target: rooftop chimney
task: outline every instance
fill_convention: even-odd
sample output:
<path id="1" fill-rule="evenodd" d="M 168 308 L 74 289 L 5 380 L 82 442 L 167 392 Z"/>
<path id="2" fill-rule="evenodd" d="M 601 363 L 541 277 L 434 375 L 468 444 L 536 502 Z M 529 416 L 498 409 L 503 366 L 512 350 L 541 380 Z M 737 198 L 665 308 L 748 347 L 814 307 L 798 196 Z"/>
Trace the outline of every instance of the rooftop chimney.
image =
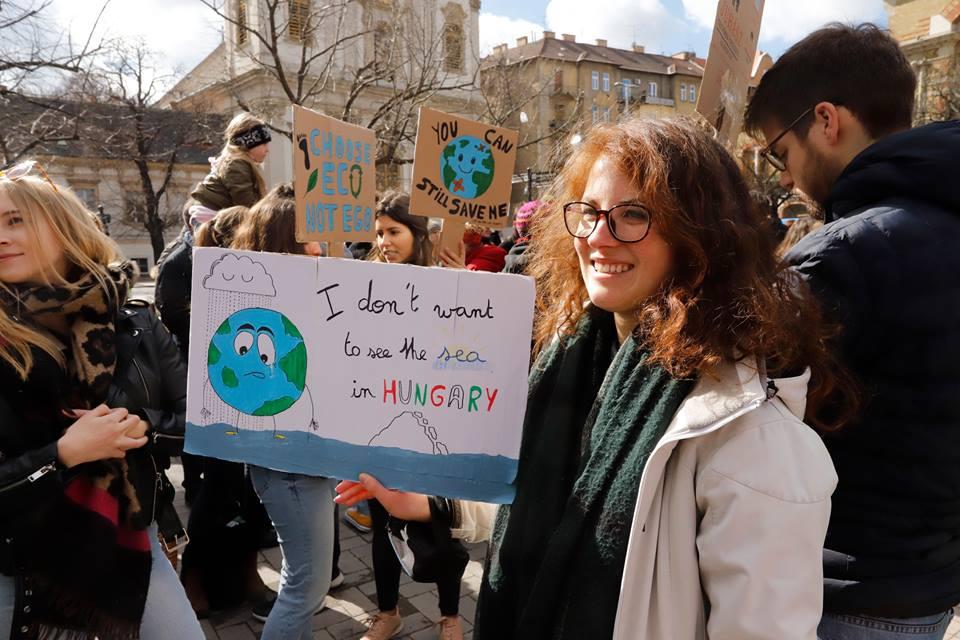
<path id="1" fill-rule="evenodd" d="M 516 39 L 516 47 L 520 47 L 524 46 L 528 44 L 528 39 L 525 35 Z"/>
<path id="2" fill-rule="evenodd" d="M 645 53 L 645 47 L 646 46 L 635 43 L 633 43 L 632 48 L 633 52 L 638 53 Z"/>
<path id="3" fill-rule="evenodd" d="M 562 34 L 562 38 L 564 41 L 575 42 L 576 42 L 576 36 L 573 34 Z"/>
<path id="4" fill-rule="evenodd" d="M 493 52 L 496 56 L 504 53 L 508 50 L 508 45 L 504 43 L 493 46 Z"/>
<path id="5" fill-rule="evenodd" d="M 600 38 L 596 39 L 596 45 L 600 47 L 607 47 L 609 42 L 605 39 L 598 39 Z"/>
<path id="6" fill-rule="evenodd" d="M 543 34 L 543 38 L 546 39 L 553 39 L 557 36 L 556 35 L 554 31 L 544 31 Z"/>
<path id="7" fill-rule="evenodd" d="M 688 61 L 696 57 L 695 52 L 689 51 L 683 51 L 673 54 L 672 58 L 681 60 Z"/>

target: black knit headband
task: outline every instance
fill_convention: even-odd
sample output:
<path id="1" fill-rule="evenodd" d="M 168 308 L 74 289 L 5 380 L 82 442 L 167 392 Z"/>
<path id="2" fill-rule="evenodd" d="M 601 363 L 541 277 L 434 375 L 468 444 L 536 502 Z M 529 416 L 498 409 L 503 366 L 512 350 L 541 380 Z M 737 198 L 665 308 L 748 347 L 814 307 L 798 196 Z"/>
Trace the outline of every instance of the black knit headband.
<path id="1" fill-rule="evenodd" d="M 230 138 L 231 144 L 242 147 L 248 150 L 260 145 L 271 141 L 271 134 L 265 125 L 259 124 Z"/>

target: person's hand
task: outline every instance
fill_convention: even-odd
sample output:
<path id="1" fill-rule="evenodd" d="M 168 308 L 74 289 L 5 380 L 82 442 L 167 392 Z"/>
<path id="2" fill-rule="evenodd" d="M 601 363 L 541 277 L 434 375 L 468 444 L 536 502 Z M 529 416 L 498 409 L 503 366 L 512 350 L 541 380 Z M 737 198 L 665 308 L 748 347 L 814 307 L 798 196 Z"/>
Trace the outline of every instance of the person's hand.
<path id="1" fill-rule="evenodd" d="M 110 458 L 123 458 L 127 450 L 138 448 L 146 444 L 148 438 L 144 435 L 147 425 L 139 417 L 128 413 L 126 409 L 111 409 L 103 404 L 91 410 L 74 410 L 71 415 L 78 418 L 66 431 L 57 442 L 58 457 L 61 463 L 69 468 L 83 463 Z"/>
<path id="2" fill-rule="evenodd" d="M 370 475 L 360 473 L 360 483 L 346 480 L 339 483 L 336 488 L 337 495 L 334 502 L 347 506 L 352 506 L 363 500 L 372 498 L 378 500 L 387 512 L 399 519 L 410 521 L 428 522 L 431 518 L 428 498 L 426 495 L 392 490 L 386 488 Z"/>
<path id="3" fill-rule="evenodd" d="M 457 249 L 452 249 L 448 247 L 444 247 L 440 249 L 439 254 L 441 265 L 447 268 L 466 269 L 465 257 L 466 253 L 464 244 L 461 240 Z"/>

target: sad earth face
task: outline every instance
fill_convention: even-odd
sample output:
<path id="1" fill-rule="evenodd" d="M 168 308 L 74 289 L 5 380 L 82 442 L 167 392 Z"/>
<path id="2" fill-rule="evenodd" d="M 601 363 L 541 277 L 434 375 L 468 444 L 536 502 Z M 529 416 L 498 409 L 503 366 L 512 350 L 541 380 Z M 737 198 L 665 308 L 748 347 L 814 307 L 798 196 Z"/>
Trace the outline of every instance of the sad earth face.
<path id="1" fill-rule="evenodd" d="M 218 327 L 208 347 L 208 374 L 211 385 L 216 393 L 226 404 L 243 413 L 254 416 L 274 416 L 290 408 L 301 396 L 305 387 L 307 354 L 302 334 L 288 318 L 279 312 L 261 308 L 247 308 L 232 314 Z"/>

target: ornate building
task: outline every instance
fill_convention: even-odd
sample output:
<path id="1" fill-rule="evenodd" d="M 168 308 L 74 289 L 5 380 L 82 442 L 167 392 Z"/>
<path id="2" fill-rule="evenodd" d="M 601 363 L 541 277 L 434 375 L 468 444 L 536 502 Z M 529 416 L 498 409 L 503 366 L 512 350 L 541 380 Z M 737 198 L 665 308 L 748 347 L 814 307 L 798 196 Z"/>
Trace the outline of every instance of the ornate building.
<path id="1" fill-rule="evenodd" d="M 918 81 L 915 120 L 917 124 L 960 117 L 960 0 L 884 0 L 891 34 L 899 41 L 904 52 L 916 71 Z"/>
<path id="2" fill-rule="evenodd" d="M 158 102 L 161 106 L 210 111 L 230 116 L 244 107 L 267 118 L 278 131 L 291 131 L 291 102 L 377 130 L 379 139 L 386 140 L 395 160 L 378 166 L 378 172 L 389 183 L 407 184 L 418 107 L 423 104 L 449 112 L 475 116 L 479 114 L 477 97 L 479 0 L 360 0 L 339 5 L 307 0 L 265 3 L 252 0 L 226 0 L 223 5 L 224 37 L 212 52 L 182 79 Z M 289 179 L 292 174 L 292 148 L 285 136 L 276 136 L 264 170 L 270 184 Z"/>
<path id="3" fill-rule="evenodd" d="M 593 123 L 615 120 L 628 112 L 659 116 L 688 113 L 695 109 L 705 62 L 692 52 L 683 52 L 668 56 L 646 53 L 643 46 L 635 45 L 630 50 L 611 47 L 603 39 L 590 43 L 577 42 L 575 36 L 545 31 L 542 38 L 531 42 L 525 37 L 519 38 L 513 48 L 501 43 L 482 63 L 481 72 L 485 95 L 501 103 L 494 108 L 507 116 L 505 126 L 520 130 L 517 172 L 552 170 L 555 148 L 568 142 Z"/>

